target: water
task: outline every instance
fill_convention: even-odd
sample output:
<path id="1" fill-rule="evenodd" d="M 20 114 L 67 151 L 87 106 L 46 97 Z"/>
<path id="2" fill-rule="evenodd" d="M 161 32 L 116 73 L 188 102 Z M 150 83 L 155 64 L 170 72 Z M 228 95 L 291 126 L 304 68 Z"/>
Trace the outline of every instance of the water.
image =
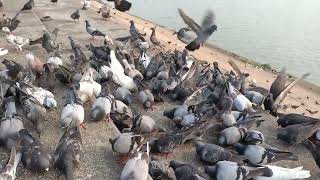
<path id="1" fill-rule="evenodd" d="M 201 22 L 201 19 L 206 9 L 213 9 L 216 13 L 218 29 L 211 38 L 210 42 L 224 49 L 231 51 L 260 63 L 267 63 L 278 69 L 286 65 L 289 72 L 295 75 L 300 75 L 306 72 L 310 72 L 311 74 L 308 80 L 320 86 L 320 37 L 318 34 L 320 31 L 320 23 L 318 19 L 320 16 L 320 0 L 310 0 L 306 1 L 300 0 L 203 0 L 199 1 L 195 0 L 135 0 L 130 13 L 168 27 L 176 29 L 185 26 L 182 21 L 177 12 L 177 8 L 183 8 L 187 14 L 194 18 L 197 22 Z"/>

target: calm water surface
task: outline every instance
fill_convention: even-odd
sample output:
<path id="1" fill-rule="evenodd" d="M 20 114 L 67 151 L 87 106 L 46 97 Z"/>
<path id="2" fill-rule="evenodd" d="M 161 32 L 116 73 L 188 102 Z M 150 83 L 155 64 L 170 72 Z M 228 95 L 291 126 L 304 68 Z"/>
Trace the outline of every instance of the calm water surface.
<path id="1" fill-rule="evenodd" d="M 296 75 L 300 75 L 306 72 L 312 73 L 308 80 L 320 86 L 320 23 L 319 19 L 320 15 L 320 0 L 225 0 L 134 0 L 132 9 L 130 13 L 158 23 L 171 28 L 178 28 L 184 26 L 183 22 L 176 11 L 178 7 L 183 8 L 190 16 L 194 17 L 197 22 L 201 22 L 201 18 L 206 9 L 213 9 L 217 17 L 218 31 L 211 37 L 210 41 L 218 46 L 231 51 L 260 63 L 268 63 L 278 69 L 286 65 L 289 72 Z"/>

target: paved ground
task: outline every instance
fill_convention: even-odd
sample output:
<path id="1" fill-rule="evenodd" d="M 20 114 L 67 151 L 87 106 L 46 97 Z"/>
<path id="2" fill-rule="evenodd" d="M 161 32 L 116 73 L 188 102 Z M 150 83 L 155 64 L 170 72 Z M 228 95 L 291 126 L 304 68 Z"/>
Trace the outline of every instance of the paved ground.
<path id="1" fill-rule="evenodd" d="M 128 34 L 128 27 L 121 23 L 115 19 L 108 21 L 101 19 L 99 15 L 93 10 L 81 11 L 81 19 L 79 23 L 74 23 L 69 17 L 71 13 L 82 6 L 78 0 L 61 0 L 57 6 L 51 4 L 49 0 L 35 0 L 36 4 L 36 8 L 31 12 L 22 13 L 19 19 L 22 20 L 21 26 L 16 30 L 15 34 L 34 39 L 40 37 L 44 30 L 51 31 L 56 27 L 61 30 L 58 37 L 58 42 L 63 43 L 63 48 L 66 53 L 64 59 L 68 63 L 68 52 L 70 52 L 69 42 L 67 36 L 72 35 L 76 40 L 80 41 L 85 49 L 85 45 L 89 43 L 90 36 L 86 33 L 85 28 L 84 20 L 89 20 L 91 24 L 107 34 L 113 38 L 126 35 Z M 112 126 L 103 122 L 97 123 L 87 123 L 87 130 L 82 130 L 83 144 L 83 149 L 80 167 L 77 171 L 77 179 L 118 179 L 121 170 L 120 166 L 116 164 L 114 155 L 108 141 L 109 137 L 113 137 L 116 133 Z M 300 161 L 296 162 L 282 162 L 276 164 L 281 166 L 292 167 L 302 165 L 307 169 L 311 170 L 314 175 L 320 172 L 318 168 L 306 150 L 300 146 L 296 146 L 287 148 L 287 145 L 283 144 L 275 139 L 275 120 L 271 118 L 267 123 L 262 125 L 259 130 L 263 131 L 266 137 L 266 146 L 271 146 L 284 150 L 290 150 L 299 154 Z M 49 112 L 45 122 L 46 129 L 40 139 L 47 145 L 50 152 L 54 152 L 57 144 L 63 132 L 58 123 L 60 111 L 64 103 L 65 87 L 58 86 L 55 92 L 54 92 L 58 99 L 59 110 Z M 22 54 L 17 54 L 12 47 L 8 45 L 4 39 L 4 35 L 0 36 L 0 47 L 10 48 L 10 53 L 5 58 L 12 59 L 25 64 L 25 54 L 31 51 L 37 56 L 45 60 L 46 56 L 40 45 L 25 48 Z M 171 159 L 179 159 L 185 162 L 198 162 L 192 143 L 180 147 L 167 159 L 161 158 L 167 162 Z M 152 112 L 146 112 L 146 114 L 151 116 L 167 129 L 173 128 L 173 124 L 167 119 L 161 115 L 164 109 L 172 104 L 164 103 L 166 104 L 158 104 L 156 110 Z M 22 168 L 18 168 L 18 179 L 57 179 L 58 174 L 55 169 L 51 169 L 48 174 L 27 176 Z M 13 16 L 17 10 L 21 8 L 25 1 L 21 0 L 5 0 L 4 3 L 8 5 L 4 10 L 8 16 Z M 0 155 L 1 164 L 4 164 L 8 158 L 7 153 L 1 150 Z M 41 23 L 38 17 L 51 16 L 54 20 Z M 25 120 L 26 128 L 33 129 L 29 122 Z M 90 42 L 96 44 L 102 44 L 102 39 Z M 209 130 L 208 137 L 212 137 L 215 132 Z M 319 179 L 315 175 L 313 179 Z M 87 107 L 86 112 L 89 112 Z"/>

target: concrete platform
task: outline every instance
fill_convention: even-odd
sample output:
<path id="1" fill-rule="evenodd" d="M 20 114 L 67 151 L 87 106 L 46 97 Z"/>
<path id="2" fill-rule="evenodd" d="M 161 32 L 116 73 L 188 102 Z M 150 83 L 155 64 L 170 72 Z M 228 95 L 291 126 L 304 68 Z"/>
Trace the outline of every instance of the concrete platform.
<path id="1" fill-rule="evenodd" d="M 62 45 L 64 52 L 64 61 L 68 64 L 68 57 L 71 49 L 67 36 L 71 35 L 82 44 L 82 49 L 85 50 L 85 46 L 90 42 L 97 45 L 102 43 L 103 39 L 98 37 L 96 41 L 89 41 L 90 35 L 86 32 L 84 20 L 89 20 L 91 24 L 112 38 L 114 38 L 128 35 L 128 23 L 131 16 L 119 13 L 120 18 L 112 18 L 107 21 L 101 18 L 95 11 L 95 5 L 91 9 L 86 11 L 80 10 L 81 15 L 80 22 L 76 23 L 70 18 L 70 14 L 76 10 L 81 8 L 83 4 L 78 0 L 59 0 L 58 6 L 51 4 L 49 0 L 35 0 L 36 6 L 32 12 L 21 13 L 19 18 L 22 22 L 15 32 L 18 35 L 35 39 L 41 36 L 44 30 L 51 32 L 56 27 L 60 29 L 58 40 Z M 113 154 L 108 139 L 115 136 L 117 132 L 111 125 L 103 122 L 97 123 L 86 123 L 87 130 L 82 130 L 83 146 L 80 168 L 76 172 L 77 179 L 105 179 L 109 180 L 118 179 L 122 169 L 116 162 L 116 158 Z M 266 138 L 265 146 L 272 146 L 284 150 L 290 150 L 299 155 L 301 161 L 293 162 L 289 162 L 283 161 L 276 164 L 287 167 L 296 167 L 302 165 L 307 169 L 312 171 L 313 179 L 319 179 L 319 169 L 315 164 L 310 154 L 300 145 L 288 148 L 287 145 L 275 140 L 276 124 L 275 120 L 271 118 L 257 130 L 263 131 Z M 63 132 L 58 123 L 64 102 L 66 88 L 59 85 L 54 93 L 58 100 L 58 110 L 54 111 L 49 111 L 45 123 L 45 129 L 43 134 L 40 138 L 45 143 L 49 150 L 53 153 Z M 46 54 L 40 45 L 24 48 L 23 54 L 17 54 L 13 48 L 6 42 L 3 33 L 0 37 L 0 47 L 9 48 L 9 54 L 3 57 L 14 60 L 26 65 L 25 55 L 30 51 L 44 60 L 46 60 Z M 195 147 L 190 143 L 177 148 L 167 159 L 163 157 L 161 159 L 166 162 L 172 159 L 177 159 L 187 163 L 194 163 L 200 167 L 201 163 L 199 163 L 198 158 L 195 154 Z M 163 110 L 168 107 L 173 105 L 173 103 L 156 104 L 156 110 L 152 112 L 145 112 L 143 113 L 154 118 L 159 124 L 167 129 L 175 129 L 174 124 L 162 115 Z M 28 176 L 21 166 L 17 171 L 18 179 L 57 179 L 59 173 L 54 168 L 45 174 L 39 174 Z M 4 11 L 9 16 L 13 16 L 17 10 L 21 8 L 25 2 L 24 0 L 4 0 L 5 7 Z M 1 149 L 0 152 L 0 163 L 5 164 L 9 154 Z M 41 22 L 40 18 L 45 16 L 50 16 L 54 19 L 50 21 Z M 35 134 L 29 121 L 23 118 L 27 128 Z M 212 131 L 208 132 L 208 136 L 212 136 L 218 132 Z M 91 104 L 87 103 L 86 114 L 88 114 Z M 149 26 L 154 26 L 152 23 L 141 20 Z M 168 40 L 174 41 L 172 38 Z M 213 138 L 210 142 L 214 142 Z"/>

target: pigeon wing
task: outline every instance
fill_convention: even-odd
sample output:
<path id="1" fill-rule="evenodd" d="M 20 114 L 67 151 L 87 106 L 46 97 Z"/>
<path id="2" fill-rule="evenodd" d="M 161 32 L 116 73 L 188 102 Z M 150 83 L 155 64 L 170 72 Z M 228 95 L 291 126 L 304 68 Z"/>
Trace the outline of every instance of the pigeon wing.
<path id="1" fill-rule="evenodd" d="M 191 18 L 181 9 L 178 9 L 178 11 L 181 17 L 185 23 L 186 24 L 194 31 L 198 34 L 199 31 L 201 31 L 201 27 Z"/>

